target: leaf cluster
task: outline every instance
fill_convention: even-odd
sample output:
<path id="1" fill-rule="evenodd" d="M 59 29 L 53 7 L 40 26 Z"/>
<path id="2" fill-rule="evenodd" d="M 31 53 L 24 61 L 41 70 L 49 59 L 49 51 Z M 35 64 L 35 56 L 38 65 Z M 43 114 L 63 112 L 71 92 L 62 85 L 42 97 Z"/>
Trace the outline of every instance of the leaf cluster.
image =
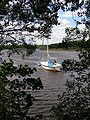
<path id="1" fill-rule="evenodd" d="M 86 48 L 88 49 L 82 49 L 82 50 L 79 54 L 79 61 L 73 60 L 69 60 L 69 59 L 64 61 L 63 63 L 63 67 L 64 71 L 68 72 L 70 76 L 68 80 L 67 78 L 66 85 L 66 91 L 61 95 L 59 95 L 59 104 L 58 104 L 52 108 L 51 113 L 51 120 L 86 120 L 84 119 L 89 120 L 90 118 L 90 87 L 90 48 Z"/>
<path id="2" fill-rule="evenodd" d="M 57 12 L 59 8 L 59 5 L 57 4 L 53 4 L 51 0 L 43 0 L 43 2 L 40 0 L 8 0 L 1 0 L 0 3 L 0 16 L 2 23 L 0 23 L 0 32 L 1 38 L 5 38 L 5 36 L 9 36 L 9 37 L 14 39 L 14 40 L 19 42 L 19 39 L 15 40 L 16 38 L 12 35 L 14 34 L 18 34 L 18 36 L 21 36 L 23 31 L 26 31 L 31 38 L 34 37 L 38 37 L 38 35 L 34 35 L 36 36 L 29 34 L 32 32 L 37 31 L 40 37 L 41 36 L 48 37 L 50 35 L 52 26 L 53 25 L 55 24 L 56 25 L 58 24 L 57 17 L 58 17 Z"/>
<path id="3" fill-rule="evenodd" d="M 17 67 L 18 66 L 13 65 L 13 61 L 7 62 L 3 61 L 5 62 L 1 65 L 0 66 L 0 119 L 3 120 L 24 120 L 31 119 L 30 116 L 30 114 L 28 114 L 28 111 L 33 104 L 33 101 L 35 101 L 35 99 L 30 93 L 30 91 L 34 90 L 38 90 L 42 88 L 43 88 L 42 82 L 41 82 L 40 78 L 33 78 L 32 79 L 31 74 L 33 74 L 35 70 L 36 72 L 36 68 L 31 69 L 29 66 L 25 65 L 21 65 Z"/>
<path id="4" fill-rule="evenodd" d="M 75 39 L 83 41 L 82 42 L 83 48 L 80 46 L 78 55 L 79 59 L 78 61 L 74 60 L 72 60 L 68 59 L 64 61 L 62 65 L 63 65 L 63 69 L 64 71 L 69 73 L 70 76 L 69 77 L 66 82 L 66 88 L 65 93 L 64 91 L 62 95 L 59 95 L 59 103 L 54 106 L 51 111 L 51 120 L 89 120 L 90 118 L 90 82 L 90 46 L 86 45 L 90 42 L 90 31 L 89 33 L 90 27 L 88 14 L 90 13 L 89 8 L 90 10 L 90 5 L 89 7 L 90 1 L 88 0 L 86 1 L 82 0 L 81 4 L 80 5 L 79 1 L 70 0 L 66 0 L 66 10 L 69 10 L 69 7 L 71 11 L 79 10 L 77 9 L 81 8 L 82 10 L 82 6 L 86 9 L 86 13 L 85 14 L 87 18 L 88 19 L 83 22 L 83 21 L 81 22 L 85 24 L 85 29 L 82 31 L 80 31 L 77 27 L 79 23 L 76 22 L 76 28 L 66 28 L 66 31 L 67 35 L 65 41 L 66 39 L 66 42 L 70 41 L 74 41 Z M 86 6 L 83 6 L 84 5 Z"/>

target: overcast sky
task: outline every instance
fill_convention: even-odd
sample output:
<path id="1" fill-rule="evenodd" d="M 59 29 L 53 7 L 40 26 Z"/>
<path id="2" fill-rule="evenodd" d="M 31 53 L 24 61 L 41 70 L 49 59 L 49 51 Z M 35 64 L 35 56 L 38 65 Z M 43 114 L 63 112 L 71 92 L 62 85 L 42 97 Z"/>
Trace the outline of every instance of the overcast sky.
<path id="1" fill-rule="evenodd" d="M 59 43 L 63 41 L 62 40 L 65 36 L 65 28 L 68 27 L 74 27 L 76 25 L 74 20 L 72 19 L 76 19 L 80 20 L 80 19 L 75 12 L 74 14 L 73 12 L 73 18 L 72 15 L 71 11 L 65 12 L 64 13 L 61 9 L 58 13 L 59 18 L 58 19 L 58 20 L 61 24 L 57 26 L 53 26 L 52 30 L 51 39 L 49 40 L 49 44 Z M 42 44 L 42 41 L 40 40 L 36 40 L 36 44 Z M 80 25 L 79 28 L 82 28 L 80 29 L 84 28 L 84 25 Z M 46 39 L 44 43 L 46 44 Z"/>

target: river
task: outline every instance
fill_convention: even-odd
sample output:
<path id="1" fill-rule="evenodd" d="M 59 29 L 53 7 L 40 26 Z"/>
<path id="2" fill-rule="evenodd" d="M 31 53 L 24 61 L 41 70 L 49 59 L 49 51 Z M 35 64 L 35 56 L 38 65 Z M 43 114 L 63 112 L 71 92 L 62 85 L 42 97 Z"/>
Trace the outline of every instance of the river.
<path id="1" fill-rule="evenodd" d="M 25 58 L 26 59 L 22 60 L 21 56 L 17 55 L 13 55 L 12 57 L 16 63 L 17 64 L 21 64 L 19 63 L 26 64 L 27 64 L 31 66 L 31 67 L 35 67 L 37 68 L 37 72 L 36 72 L 32 75 L 35 77 L 40 77 L 42 81 L 44 87 L 42 87 L 44 88 L 38 91 L 33 91 L 32 94 L 37 100 L 38 101 L 35 101 L 30 111 L 28 112 L 32 115 L 34 115 L 40 113 L 48 114 L 48 113 L 52 106 L 58 102 L 58 95 L 63 93 L 62 92 L 65 90 L 65 84 L 66 80 L 68 77 L 68 75 L 63 73 L 62 71 L 60 72 L 53 72 L 45 70 L 40 66 L 39 65 L 41 57 L 41 53 L 43 56 L 45 60 L 46 56 L 46 51 L 35 50 L 37 51 L 35 52 L 29 57 L 25 57 Z M 49 51 L 50 56 L 57 57 L 60 59 L 64 60 L 67 59 L 76 59 L 77 61 L 78 57 L 77 52 L 73 51 Z M 5 55 L 3 55 L 3 58 L 5 58 Z"/>

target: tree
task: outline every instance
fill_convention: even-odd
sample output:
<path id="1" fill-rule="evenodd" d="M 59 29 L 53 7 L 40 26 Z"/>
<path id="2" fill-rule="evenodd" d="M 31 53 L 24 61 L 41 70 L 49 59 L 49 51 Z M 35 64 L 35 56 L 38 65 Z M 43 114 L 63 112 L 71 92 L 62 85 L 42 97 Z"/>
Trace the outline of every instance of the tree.
<path id="1" fill-rule="evenodd" d="M 81 18 L 85 13 L 87 20 L 83 18 L 83 23 L 85 24 L 88 31 L 89 33 L 90 25 L 89 17 L 90 13 L 90 10 L 89 5 L 90 7 L 90 3 L 88 0 L 86 1 L 82 0 L 82 2 L 79 2 L 79 0 L 67 0 L 63 3 L 58 0 L 54 0 L 53 2 L 50 0 L 44 0 L 43 2 L 40 0 L 1 0 L 0 3 L 0 20 L 1 18 L 0 25 L 0 44 L 11 44 L 15 46 L 15 45 L 19 43 L 23 43 L 26 45 L 24 38 L 25 34 L 22 33 L 25 32 L 29 34 L 32 39 L 32 36 L 37 37 L 39 36 L 48 38 L 50 34 L 52 25 L 54 24 L 58 25 L 57 18 L 57 12 L 60 8 L 64 10 L 70 10 L 73 12 L 79 9 L 80 8 L 84 8 L 84 4 L 85 6 L 86 11 L 81 14 L 79 11 L 78 14 Z M 33 71 L 30 68 L 26 67 L 26 70 L 24 67 L 20 66 L 19 68 L 15 68 L 15 66 L 13 70 L 12 62 L 11 62 L 8 67 L 7 63 L 4 63 L 1 67 L 1 79 L 0 83 L 1 87 L 1 111 L 1 115 L 2 119 L 21 119 L 30 119 L 30 117 L 28 118 L 26 114 L 28 110 L 27 105 L 29 103 L 29 107 L 32 105 L 32 102 L 28 103 L 30 102 L 27 100 L 33 100 L 33 99 L 30 95 L 26 95 L 26 93 L 22 94 L 22 88 L 24 87 L 21 81 L 23 81 L 26 74 L 30 77 L 27 72 Z M 89 69 L 89 55 L 90 55 L 88 50 L 84 49 L 80 57 L 83 58 L 80 63 L 75 61 L 65 61 L 65 66 L 70 63 L 68 70 L 77 70 L 81 71 L 78 75 L 83 77 L 81 73 L 85 70 Z M 68 98 L 68 94 L 70 90 L 70 95 L 74 95 L 74 91 L 72 94 L 72 90 L 67 89 L 67 92 L 63 95 L 61 103 L 65 102 L 69 104 L 63 104 L 67 106 L 64 110 L 64 112 L 62 108 L 61 112 L 63 112 L 62 117 L 59 113 L 58 115 L 59 119 L 61 117 L 65 119 L 65 115 L 70 118 L 71 119 L 73 119 L 68 116 L 71 115 L 72 117 L 73 113 L 74 112 L 70 113 L 71 109 L 66 109 L 70 106 L 72 96 L 67 100 L 65 99 L 65 95 L 67 99 Z M 84 115 L 89 112 L 88 104 L 84 104 L 83 110 L 85 107 L 86 113 L 84 110 Z M 18 81 L 17 78 L 16 80 L 10 81 L 9 78 L 12 78 L 13 75 L 19 75 Z M 31 83 L 38 80 L 36 80 L 28 79 L 31 80 L 29 85 L 32 89 L 36 82 L 33 84 Z M 67 87 L 69 88 L 73 87 L 71 83 L 67 82 L 67 85 L 72 87 Z M 79 101 L 83 99 L 77 99 L 76 97 L 75 102 L 79 103 Z M 14 105 L 18 104 L 20 106 L 15 108 L 13 107 L 16 107 L 11 105 L 15 104 Z M 75 20 L 77 25 L 81 23 L 81 21 L 77 21 Z M 13 89 L 15 84 L 17 88 L 17 90 Z M 33 32 L 37 33 L 39 33 L 34 35 L 30 33 Z M 81 96 L 80 91 L 79 91 L 77 96 Z M 6 113 L 7 118 L 4 118 L 4 113 Z M 76 113 L 78 109 L 74 108 L 75 113 Z M 9 112 L 10 113 L 9 118 L 8 118 L 7 113 Z M 85 34 L 83 34 L 83 38 L 86 38 Z M 88 118 L 85 115 L 85 119 L 89 119 L 89 115 Z M 17 93 L 15 96 L 11 93 Z M 24 100 L 24 103 L 21 103 L 21 100 Z M 68 115 L 63 113 L 69 113 L 71 114 Z M 6 70 L 10 68 L 10 72 Z M 80 90 L 82 90 L 77 87 L 73 85 L 75 87 Z M 82 103 L 78 108 L 81 108 Z M 82 88 L 81 83 L 79 86 Z M 85 89 L 88 90 L 89 86 Z M 88 93 L 89 92 L 85 91 L 84 93 Z M 85 74 L 88 76 L 89 78 L 89 74 Z M 75 85 L 78 85 L 76 81 Z M 62 106 L 63 109 L 66 106 Z M 25 108 L 25 112 L 23 108 L 23 106 Z M 55 112 L 56 110 L 59 107 L 56 107 Z M 58 119 L 55 115 L 54 117 Z M 18 71 L 18 69 L 20 70 L 22 71 Z M 89 82 L 85 82 L 86 84 Z M 18 94 L 20 97 L 18 98 Z M 14 100 L 13 102 L 13 98 L 15 98 Z M 13 81 L 14 81 L 14 84 L 13 85 Z M 82 98 L 83 97 L 78 97 L 80 98 Z M 76 116 L 78 115 L 74 114 Z M 80 117 L 83 118 L 83 117 L 84 116 Z M 16 35 L 17 37 L 14 36 Z M 85 59 L 88 58 L 87 60 Z M 84 63 L 85 60 L 85 65 Z M 73 66 L 76 65 L 78 66 Z M 17 99 L 19 100 L 18 102 Z M 87 100 L 89 99 L 84 99 Z"/>
<path id="2" fill-rule="evenodd" d="M 44 0 L 43 2 L 40 0 L 7 0 L 1 0 L 0 3 L 0 17 L 2 22 L 0 24 L 0 33 L 1 37 L 0 37 L 2 41 L 0 42 L 3 43 L 20 43 L 25 42 L 23 38 L 28 34 L 30 38 L 34 37 L 33 38 L 41 36 L 42 37 L 48 37 L 50 35 L 52 26 L 53 25 L 55 24 L 56 25 L 58 24 L 57 17 L 57 12 L 59 8 L 57 4 L 53 4 L 51 0 Z M 24 32 L 22 31 L 26 32 L 26 35 L 22 33 Z M 16 39 L 15 35 L 16 33 L 17 37 Z M 34 36 L 32 33 L 34 33 L 35 32 Z"/>
<path id="3" fill-rule="evenodd" d="M 85 10 L 86 8 L 85 13 L 80 12 L 79 14 L 82 18 L 84 13 L 87 19 L 83 19 L 83 20 L 79 22 L 80 21 L 75 20 L 76 22 L 76 28 L 67 29 L 67 38 L 69 37 L 70 39 L 68 40 L 74 40 L 74 35 L 79 40 L 78 35 L 81 35 L 82 42 L 83 44 L 83 48 L 81 47 L 79 48 L 79 52 L 78 57 L 79 55 L 79 61 L 73 60 L 69 60 L 69 59 L 64 61 L 63 64 L 63 68 L 65 72 L 69 71 L 71 76 L 70 77 L 68 81 L 67 79 L 66 86 L 66 90 L 63 94 L 59 96 L 59 104 L 58 104 L 52 108 L 51 113 L 51 120 L 89 120 L 90 118 L 90 82 L 90 46 L 88 46 L 88 42 L 90 41 L 90 31 L 89 33 L 90 27 L 90 19 L 89 21 L 90 15 L 89 17 L 90 13 L 90 1 L 88 0 L 86 1 L 82 0 L 82 1 L 80 4 L 79 1 L 71 0 L 67 0 L 65 4 L 66 4 L 67 11 L 68 10 L 74 11 L 76 10 L 83 7 Z M 83 31 L 77 31 L 77 28 L 78 24 L 82 24 L 81 23 L 85 24 L 86 27 L 85 28 Z M 72 4 L 67 4 L 70 3 Z"/>
<path id="4" fill-rule="evenodd" d="M 35 101 L 35 98 L 30 94 L 30 90 L 38 90 L 42 88 L 43 88 L 42 82 L 41 81 L 39 77 L 37 78 L 32 78 L 31 75 L 32 74 L 36 71 L 36 68 L 32 68 L 32 69 L 26 65 L 21 65 L 17 67 L 13 65 L 13 61 L 11 59 L 11 61 L 7 63 L 6 60 L 0 67 L 0 119 L 3 120 L 25 120 L 30 119 L 30 113 L 28 116 L 28 111 L 33 104 L 33 101 Z"/>
<path id="5" fill-rule="evenodd" d="M 42 88 L 43 87 L 40 78 L 32 78 L 31 76 L 36 70 L 35 68 L 31 68 L 27 65 L 23 66 L 24 65 L 17 66 L 17 67 L 13 65 L 13 61 L 11 60 L 10 56 L 12 52 L 17 52 L 17 53 L 21 52 L 21 50 L 27 49 L 28 53 L 31 54 L 35 48 L 31 45 L 27 45 L 27 41 L 25 39 L 26 36 L 29 36 L 30 41 L 37 37 L 44 37 L 48 38 L 51 32 L 52 25 L 54 24 L 58 25 L 57 18 L 57 13 L 58 9 L 59 9 L 57 4 L 53 4 L 51 0 L 43 0 L 43 2 L 40 0 L 1 0 L 0 3 L 0 44 L 1 46 L 6 45 L 10 45 L 10 47 L 9 47 L 11 51 L 8 57 L 9 57 L 9 63 L 4 61 L 0 67 L 0 119 L 3 120 L 24 120 L 33 119 L 35 118 L 30 118 L 30 115 L 28 115 L 28 111 L 32 105 L 34 100 L 35 100 L 31 94 L 26 90 L 37 90 Z M 18 44 L 22 46 L 18 48 Z M 3 49 L 2 47 L 1 50 Z"/>

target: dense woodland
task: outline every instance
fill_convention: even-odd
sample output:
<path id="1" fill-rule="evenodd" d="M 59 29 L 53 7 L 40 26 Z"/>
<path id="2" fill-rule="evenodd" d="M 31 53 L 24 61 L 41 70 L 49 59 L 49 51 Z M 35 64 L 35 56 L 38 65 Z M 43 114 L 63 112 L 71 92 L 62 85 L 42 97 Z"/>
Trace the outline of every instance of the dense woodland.
<path id="1" fill-rule="evenodd" d="M 59 48 L 75 48 L 75 49 L 88 47 L 89 49 L 90 45 L 90 41 L 83 41 L 79 40 L 81 41 L 74 41 L 66 42 L 68 41 L 64 42 L 64 41 L 61 43 L 53 44 L 49 45 L 49 48 L 52 48 L 50 49 L 54 48 L 58 49 Z"/>
<path id="2" fill-rule="evenodd" d="M 89 40 L 85 41 L 79 40 L 75 40 L 77 41 L 67 41 L 69 42 L 65 41 L 62 41 L 62 43 L 51 44 L 49 45 L 49 49 L 59 49 L 60 48 L 69 50 L 67 49 L 74 49 L 75 50 L 79 48 L 85 48 L 85 47 L 89 48 L 90 46 L 90 41 Z M 36 45 L 38 49 L 39 48 L 42 49 L 46 49 L 47 45 Z"/>
<path id="3" fill-rule="evenodd" d="M 68 42 L 63 40 L 62 43 L 49 44 L 48 47 L 49 45 L 49 49 L 59 49 L 60 48 L 69 50 L 68 49 L 78 50 L 76 49 L 80 48 L 90 48 L 90 41 L 89 40 L 85 41 L 80 40 L 72 41 L 68 41 Z M 23 47 L 23 50 L 26 46 L 30 52 L 30 54 L 34 52 L 36 48 L 41 49 L 45 49 L 43 50 L 47 49 L 47 45 L 39 45 L 35 44 L 33 45 L 29 44 L 25 44 L 17 45 L 18 44 L 12 45 L 6 45 L 2 44 L 4 45 L 0 45 L 0 50 L 8 49 L 13 51 L 14 50 L 16 49 L 17 52 L 18 49 L 22 49 Z"/>

